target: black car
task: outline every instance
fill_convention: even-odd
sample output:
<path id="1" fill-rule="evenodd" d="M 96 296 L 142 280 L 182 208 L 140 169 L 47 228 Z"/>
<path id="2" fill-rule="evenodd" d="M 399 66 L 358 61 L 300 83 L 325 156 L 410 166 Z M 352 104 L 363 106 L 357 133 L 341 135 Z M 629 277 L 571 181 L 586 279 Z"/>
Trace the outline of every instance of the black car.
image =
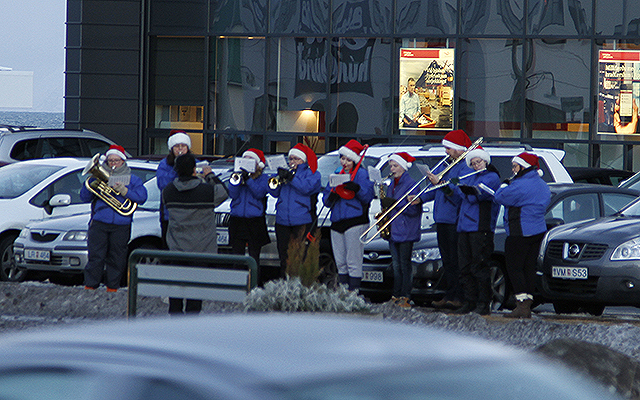
<path id="1" fill-rule="evenodd" d="M 551 201 L 545 217 L 549 228 L 568 223 L 610 215 L 636 199 L 640 192 L 636 190 L 626 189 L 603 185 L 559 183 L 549 183 L 551 194 Z M 441 282 L 442 272 L 442 264 L 437 247 L 435 227 L 428 232 L 423 232 L 421 241 L 415 244 L 413 258 L 413 286 L 411 298 L 418 303 L 426 303 L 432 300 L 438 300 L 444 296 L 444 282 Z M 373 300 L 383 301 L 390 298 L 393 288 L 393 273 L 389 257 L 385 257 L 388 253 L 388 243 L 380 240 L 379 249 L 368 246 L 365 252 L 366 266 L 364 274 L 382 273 L 381 282 L 363 282 L 361 292 Z M 503 307 L 511 295 L 510 285 L 507 278 L 504 257 L 504 246 L 506 235 L 503 224 L 503 208 L 501 208 L 496 227 L 494 245 L 495 249 L 491 261 L 493 293 L 493 309 L 497 310 Z M 377 269 L 372 267 L 378 265 Z"/>
<path id="2" fill-rule="evenodd" d="M 579 183 L 587 183 L 607 185 L 617 186 L 622 182 L 628 179 L 634 175 L 633 171 L 617 169 L 607 168 L 583 167 L 566 167 L 574 182 Z"/>
<path id="3" fill-rule="evenodd" d="M 543 297 L 552 302 L 557 313 L 586 312 L 599 316 L 606 306 L 640 306 L 640 198 L 618 212 L 606 217 L 593 220 L 573 223 L 558 227 L 548 232 L 543 241 L 538 261 L 539 288 Z"/>

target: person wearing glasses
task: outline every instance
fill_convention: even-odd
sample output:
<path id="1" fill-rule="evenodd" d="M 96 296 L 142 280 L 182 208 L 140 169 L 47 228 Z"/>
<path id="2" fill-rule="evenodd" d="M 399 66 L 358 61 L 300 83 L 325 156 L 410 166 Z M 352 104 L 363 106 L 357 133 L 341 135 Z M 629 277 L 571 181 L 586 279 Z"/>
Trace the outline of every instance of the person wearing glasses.
<path id="1" fill-rule="evenodd" d="M 81 186 L 80 197 L 83 202 L 91 202 L 91 216 L 89 224 L 87 241 L 88 251 L 88 261 L 84 271 L 84 279 L 85 289 L 97 289 L 103 281 L 106 285 L 108 292 L 116 292 L 126 271 L 127 261 L 127 250 L 131 231 L 132 215 L 122 215 L 88 189 L 85 184 Z M 110 172 L 110 184 L 117 193 L 115 198 L 123 203 L 127 199 L 139 204 L 144 203 L 147 198 L 147 191 L 141 179 L 132 173 L 126 162 L 126 157 L 124 147 L 112 144 L 106 153 L 106 158 L 103 167 Z M 90 178 L 90 182 L 96 179 Z"/>
<path id="2" fill-rule="evenodd" d="M 472 312 L 482 315 L 489 315 L 492 296 L 492 292 L 489 261 L 494 248 L 494 233 L 499 207 L 493 200 L 493 195 L 500 185 L 500 177 L 497 169 L 492 165 L 490 155 L 482 148 L 478 147 L 467 154 L 465 160 L 467 165 L 478 173 L 448 185 L 453 192 L 452 196 L 457 197 L 461 200 L 457 226 L 458 238 L 458 260 L 460 268 L 460 281 L 463 293 L 463 305 L 453 312 L 461 314 Z"/>

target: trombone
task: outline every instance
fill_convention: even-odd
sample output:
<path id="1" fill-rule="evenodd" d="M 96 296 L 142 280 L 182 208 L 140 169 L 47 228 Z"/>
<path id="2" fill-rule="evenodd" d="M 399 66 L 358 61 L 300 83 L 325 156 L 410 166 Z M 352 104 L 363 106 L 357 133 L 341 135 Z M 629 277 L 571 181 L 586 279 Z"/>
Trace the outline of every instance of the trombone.
<path id="1" fill-rule="evenodd" d="M 367 229 L 360 237 L 360 242 L 364 244 L 368 244 L 376 237 L 380 234 L 404 211 L 413 203 L 409 201 L 392 217 L 387 219 L 385 223 L 381 225 L 374 235 L 370 238 L 365 240 L 367 233 L 375 226 L 377 226 L 377 222 Z M 414 196 L 418 197 L 425 193 L 435 190 L 448 185 L 451 180 L 446 181 L 430 187 L 428 186 L 423 189 Z M 486 168 L 480 170 L 474 171 L 457 178 L 461 181 L 461 180 L 479 173 L 486 171 Z M 398 200 L 393 205 L 390 209 L 394 207 L 403 199 L 409 195 L 405 194 Z M 386 216 L 386 213 L 381 216 L 377 221 L 381 219 Z M 411 191 L 406 192 L 410 193 Z"/>
<path id="2" fill-rule="evenodd" d="M 447 166 L 444 170 L 437 174 L 438 181 L 440 181 L 445 174 L 458 163 L 464 159 L 467 155 L 470 152 L 479 146 L 483 142 L 483 137 L 480 137 L 464 152 Z M 384 218 L 407 197 L 428 177 L 424 176 L 391 206 L 376 219 L 380 219 Z M 371 224 L 367 230 L 360 236 L 361 243 L 367 244 L 377 236 L 381 229 L 379 229 L 371 239 L 364 241 L 367 235 L 377 224 L 377 222 Z M 438 188 L 445 185 L 427 186 L 416 196 L 419 196 L 426 192 L 427 188 Z M 446 157 L 438 163 L 434 168 L 436 168 L 445 161 L 447 157 Z M 406 208 L 406 206 L 392 218 L 389 223 Z M 385 224 L 385 228 L 389 224 Z"/>

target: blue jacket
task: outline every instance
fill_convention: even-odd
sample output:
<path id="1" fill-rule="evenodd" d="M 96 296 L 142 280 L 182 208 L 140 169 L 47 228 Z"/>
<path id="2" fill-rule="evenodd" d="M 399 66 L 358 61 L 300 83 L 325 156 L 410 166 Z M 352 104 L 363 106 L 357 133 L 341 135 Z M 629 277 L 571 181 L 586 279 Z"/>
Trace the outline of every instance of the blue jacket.
<path id="1" fill-rule="evenodd" d="M 275 189 L 269 189 L 269 192 L 272 196 L 277 198 L 276 209 L 276 224 L 287 226 L 297 226 L 307 224 L 312 222 L 315 216 L 311 217 L 311 209 L 315 210 L 316 195 L 322 190 L 321 185 L 321 175 L 318 171 L 312 172 L 306 163 L 298 165 L 293 179 L 288 184 L 280 185 Z"/>
<path id="2" fill-rule="evenodd" d="M 369 224 L 369 219 L 368 212 L 370 204 L 374 197 L 373 182 L 370 181 L 368 173 L 365 168 L 359 168 L 353 180 L 361 187 L 353 199 L 345 199 L 338 197 L 336 201 L 332 203 L 329 198 L 332 189 L 328 184 L 323 193 L 323 201 L 325 206 L 331 208 L 331 221 L 338 229 L 343 231 L 353 226 L 361 224 Z M 344 230 L 339 227 L 340 221 L 344 222 Z"/>
<path id="3" fill-rule="evenodd" d="M 513 179 L 509 185 L 503 184 L 497 191 L 495 195 L 495 201 L 505 206 L 504 219 L 504 224 L 507 234 L 513 236 L 531 236 L 539 234 L 547 230 L 545 219 L 547 208 L 550 202 L 551 194 L 548 186 L 538 174 L 536 169 L 532 169 L 528 171 L 524 169 L 524 174 L 519 174 Z"/>
<path id="4" fill-rule="evenodd" d="M 80 193 L 81 200 L 85 202 L 90 202 L 96 200 L 94 205 L 92 205 L 92 214 L 91 219 L 105 223 L 119 225 L 127 225 L 131 224 L 133 214 L 128 216 L 124 216 L 118 213 L 86 188 L 86 185 L 83 184 Z M 128 190 L 126 196 L 130 200 L 139 204 L 144 203 L 147 199 L 147 191 L 143 184 L 142 180 L 137 176 L 131 173 L 130 183 L 126 186 Z M 125 202 L 125 197 L 116 194 L 116 199 L 122 202 Z M 92 178 L 90 180 L 96 180 Z"/>
<path id="5" fill-rule="evenodd" d="M 478 194 L 464 194 L 457 185 L 450 184 L 449 186 L 454 192 L 453 196 L 461 199 L 457 228 L 457 232 L 476 232 L 480 231 L 485 232 L 489 231 L 493 232 L 495 229 L 499 207 L 493 200 L 493 195 L 477 186 L 482 183 L 495 191 L 500 185 L 500 179 L 498 173 L 488 170 L 464 179 L 460 182 L 460 185 L 466 185 L 478 188 Z"/>
<path id="6" fill-rule="evenodd" d="M 430 190 L 419 197 L 423 203 L 434 200 L 433 213 L 435 223 L 453 224 L 457 224 L 461 198 L 448 195 L 442 190 Z M 454 177 L 458 177 L 473 172 L 473 169 L 469 168 L 463 160 L 450 169 L 442 178 L 442 182 L 447 181 Z M 447 164 L 444 163 L 432 172 L 437 175 L 438 173 L 446 168 Z"/>
<path id="7" fill-rule="evenodd" d="M 411 205 L 404 210 L 399 216 L 395 218 L 391 224 L 390 237 L 390 241 L 397 242 L 416 242 L 420 240 L 421 234 L 421 225 L 422 207 L 419 203 L 418 205 Z M 398 200 L 414 186 L 417 182 L 406 172 L 402 174 L 397 183 L 394 178 L 387 191 L 387 196 Z M 389 217 L 392 217 L 407 204 L 406 198 L 389 213 Z M 419 192 L 419 188 L 415 188 L 411 193 L 415 195 Z"/>
<path id="8" fill-rule="evenodd" d="M 236 185 L 228 185 L 229 196 L 231 197 L 231 215 L 246 218 L 253 218 L 265 215 L 266 198 L 268 190 L 268 185 L 269 177 L 265 174 L 261 174 L 257 179 L 248 178 L 244 184 Z"/>
<path id="9" fill-rule="evenodd" d="M 173 167 L 167 164 L 166 156 L 159 164 L 156 173 L 156 182 L 160 192 L 172 181 L 177 178 L 177 174 Z M 161 203 L 161 219 L 168 221 L 169 218 L 166 206 Z"/>

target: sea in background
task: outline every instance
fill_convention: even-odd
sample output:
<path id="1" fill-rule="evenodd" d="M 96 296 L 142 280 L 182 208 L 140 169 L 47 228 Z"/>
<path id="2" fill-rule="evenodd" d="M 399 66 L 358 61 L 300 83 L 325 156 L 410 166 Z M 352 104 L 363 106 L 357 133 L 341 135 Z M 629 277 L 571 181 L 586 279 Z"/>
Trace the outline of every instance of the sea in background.
<path id="1" fill-rule="evenodd" d="M 55 128 L 60 129 L 64 128 L 64 113 L 40 112 L 5 111 L 0 111 L 0 125 L 26 126 L 42 128 Z"/>

